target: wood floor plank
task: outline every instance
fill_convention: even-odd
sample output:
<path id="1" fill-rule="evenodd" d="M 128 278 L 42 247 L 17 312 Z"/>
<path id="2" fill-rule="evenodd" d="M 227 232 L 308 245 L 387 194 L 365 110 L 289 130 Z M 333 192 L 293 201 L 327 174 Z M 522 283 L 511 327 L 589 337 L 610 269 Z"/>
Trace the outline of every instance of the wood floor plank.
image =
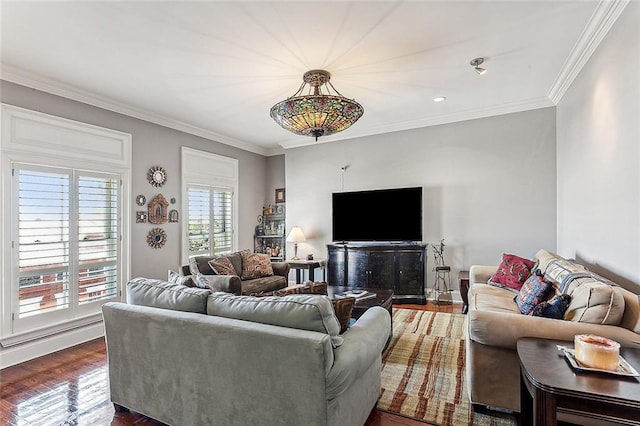
<path id="1" fill-rule="evenodd" d="M 109 399 L 108 387 L 106 349 L 104 339 L 100 338 L 14 366 L 0 370 L 0 417 L 3 425 L 45 425 L 80 424 L 123 426 L 128 425 L 161 425 L 163 424 L 134 412 L 116 413 Z M 365 426 L 424 426 L 424 423 L 378 410 L 373 410 Z M 399 307 L 442 312 L 461 313 L 461 304 L 436 304 L 429 302 L 425 305 L 394 305 Z"/>

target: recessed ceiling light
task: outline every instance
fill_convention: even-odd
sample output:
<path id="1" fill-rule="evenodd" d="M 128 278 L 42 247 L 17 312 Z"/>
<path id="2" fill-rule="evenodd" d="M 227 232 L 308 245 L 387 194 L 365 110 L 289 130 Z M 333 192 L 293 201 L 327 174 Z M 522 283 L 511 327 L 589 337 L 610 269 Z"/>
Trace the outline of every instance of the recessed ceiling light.
<path id="1" fill-rule="evenodd" d="M 446 97 L 442 96 L 438 97 L 436 97 L 432 100 L 435 102 L 442 102 L 446 100 Z"/>

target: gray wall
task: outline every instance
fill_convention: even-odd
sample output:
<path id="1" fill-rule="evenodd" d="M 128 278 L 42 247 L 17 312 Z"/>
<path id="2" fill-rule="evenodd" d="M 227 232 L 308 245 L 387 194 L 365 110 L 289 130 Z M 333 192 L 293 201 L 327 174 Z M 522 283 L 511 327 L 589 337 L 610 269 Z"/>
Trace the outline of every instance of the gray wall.
<path id="1" fill-rule="evenodd" d="M 567 92 L 557 107 L 558 183 L 558 249 L 561 255 L 578 258 L 603 275 L 628 287 L 640 289 L 640 28 L 640 3 L 631 1 Z"/>
<path id="2" fill-rule="evenodd" d="M 285 154 L 267 157 L 267 169 L 265 181 L 266 185 L 265 192 L 266 197 L 264 201 L 265 206 L 269 204 L 275 204 L 275 189 L 280 188 L 285 188 Z"/>
<path id="3" fill-rule="evenodd" d="M 441 238 L 445 239 L 445 259 L 455 272 L 475 264 L 498 265 L 503 251 L 532 257 L 539 248 L 556 250 L 556 184 L 555 107 L 419 129 L 290 149 L 286 151 L 287 231 L 293 226 L 301 226 L 309 241 L 299 244 L 299 254 L 313 253 L 317 257 L 327 257 L 326 245 L 331 239 L 331 192 L 415 186 L 423 186 L 423 240 L 428 243 L 438 243 Z M 432 252 L 429 250 L 427 286 L 431 287 L 433 282 L 430 269 L 433 265 Z M 341 166 L 348 167 L 342 174 Z"/>
<path id="4" fill-rule="evenodd" d="M 263 200 L 267 199 L 265 180 L 267 165 L 266 157 L 141 120 L 4 81 L 0 81 L 1 102 L 8 104 L 132 134 L 132 197 L 143 193 L 149 201 L 160 192 L 168 200 L 173 196 L 177 200 L 175 207 L 180 213 L 180 221 L 184 219 L 184 212 L 180 211 L 182 195 L 180 181 L 180 147 L 185 146 L 238 159 L 239 163 L 239 223 L 237 227 L 239 248 L 253 248 L 253 233 L 257 215 L 261 213 Z M 167 269 L 177 269 L 180 262 L 180 245 L 181 223 L 168 223 L 160 226 L 167 232 L 168 240 L 162 249 L 152 249 L 146 243 L 146 235 L 154 225 L 148 223 L 140 224 L 135 223 L 135 198 L 131 201 L 134 208 L 131 214 L 131 275 L 166 279 Z M 146 175 L 148 168 L 157 165 L 164 167 L 168 175 L 167 183 L 162 188 L 155 188 L 147 182 Z"/>

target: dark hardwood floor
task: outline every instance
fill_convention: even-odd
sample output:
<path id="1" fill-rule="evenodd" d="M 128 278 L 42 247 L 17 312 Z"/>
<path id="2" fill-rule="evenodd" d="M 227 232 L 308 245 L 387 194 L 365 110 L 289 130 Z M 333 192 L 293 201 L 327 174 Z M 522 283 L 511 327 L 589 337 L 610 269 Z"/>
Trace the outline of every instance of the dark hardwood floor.
<path id="1" fill-rule="evenodd" d="M 107 376 L 106 353 L 104 339 L 100 338 L 77 346 L 17 365 L 0 370 L 0 425 L 110 425 L 114 426 L 131 425 L 160 425 L 162 424 L 137 413 L 116 413 L 109 399 Z M 366 423 L 367 426 L 424 426 L 424 423 L 374 409 Z M 430 302 L 426 305 L 395 305 L 399 307 L 445 312 L 461 313 L 462 304 L 436 305 Z"/>

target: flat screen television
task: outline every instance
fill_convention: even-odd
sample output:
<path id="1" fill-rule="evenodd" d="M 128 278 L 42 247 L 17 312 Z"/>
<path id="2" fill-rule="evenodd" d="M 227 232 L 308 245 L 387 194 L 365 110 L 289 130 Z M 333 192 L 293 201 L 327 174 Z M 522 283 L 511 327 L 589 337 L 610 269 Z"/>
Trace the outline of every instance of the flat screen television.
<path id="1" fill-rule="evenodd" d="M 334 242 L 375 242 L 379 241 L 400 242 L 418 242 L 422 240 L 422 187 L 409 187 L 375 190 L 332 193 L 332 238 Z"/>

